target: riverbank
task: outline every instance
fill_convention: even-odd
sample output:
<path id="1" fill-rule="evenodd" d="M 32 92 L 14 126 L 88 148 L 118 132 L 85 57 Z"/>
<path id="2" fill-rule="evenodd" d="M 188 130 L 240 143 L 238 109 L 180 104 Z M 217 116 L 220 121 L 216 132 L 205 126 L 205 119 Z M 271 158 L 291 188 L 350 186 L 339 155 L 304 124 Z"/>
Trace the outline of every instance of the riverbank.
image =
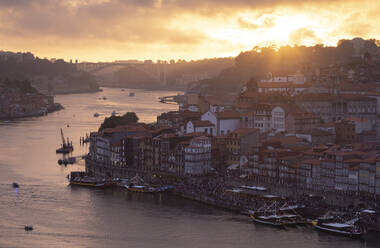
<path id="1" fill-rule="evenodd" d="M 55 95 L 60 95 L 77 94 L 94 93 L 102 92 L 104 90 L 99 88 L 100 89 L 88 90 L 71 90 L 58 92 L 54 92 Z"/>
<path id="2" fill-rule="evenodd" d="M 158 86 L 144 87 L 140 87 L 125 85 L 126 86 L 121 85 L 105 84 L 101 84 L 100 87 L 115 88 L 126 89 L 137 90 L 156 91 L 179 91 L 183 92 L 187 90 L 187 88 L 185 87 L 181 87 L 163 86 Z"/>
<path id="3" fill-rule="evenodd" d="M 0 120 L 11 120 L 23 118 L 33 117 L 37 117 L 46 115 L 49 113 L 55 112 L 64 109 L 64 108 L 60 103 L 56 103 L 52 106 L 48 107 L 46 111 L 42 111 L 27 113 L 23 113 L 17 114 L 10 116 L 1 116 L 0 114 Z"/>

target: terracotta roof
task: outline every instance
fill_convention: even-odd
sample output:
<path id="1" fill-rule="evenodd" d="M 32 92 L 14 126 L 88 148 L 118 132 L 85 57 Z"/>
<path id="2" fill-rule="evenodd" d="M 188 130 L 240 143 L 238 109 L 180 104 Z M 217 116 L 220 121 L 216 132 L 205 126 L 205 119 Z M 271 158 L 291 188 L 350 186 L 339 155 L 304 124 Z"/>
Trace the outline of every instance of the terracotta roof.
<path id="1" fill-rule="evenodd" d="M 228 137 L 227 134 L 223 134 L 225 135 L 219 135 L 215 136 L 215 138 L 220 139 L 226 139 Z"/>
<path id="2" fill-rule="evenodd" d="M 213 126 L 215 125 L 211 122 L 207 120 L 202 121 L 202 120 L 200 121 L 191 121 L 195 127 L 206 127 Z"/>
<path id="3" fill-rule="evenodd" d="M 369 122 L 369 120 L 365 118 L 362 118 L 351 116 L 348 117 L 344 119 L 347 120 L 357 122 L 366 123 L 364 122 Z"/>
<path id="4" fill-rule="evenodd" d="M 120 147 L 121 146 L 121 142 L 118 142 L 111 144 L 111 147 Z"/>
<path id="5" fill-rule="evenodd" d="M 126 138 L 130 138 L 137 139 L 140 138 L 151 137 L 151 135 L 149 135 L 146 133 L 135 133 L 137 134 L 130 135 Z"/>
<path id="6" fill-rule="evenodd" d="M 257 97 L 257 93 L 250 91 L 246 91 L 240 94 L 242 95 L 239 96 L 243 97 L 252 98 Z"/>
<path id="7" fill-rule="evenodd" d="M 296 98 L 297 100 L 306 101 L 332 101 L 340 99 L 348 101 L 376 101 L 376 99 L 375 98 L 371 98 L 364 95 L 360 95 L 346 94 L 333 95 L 326 93 L 309 93 L 307 94 L 299 94 Z"/>
<path id="8" fill-rule="evenodd" d="M 352 171 L 358 171 L 360 167 L 358 164 L 353 164 L 355 165 L 350 165 L 348 169 Z"/>
<path id="9" fill-rule="evenodd" d="M 284 145 L 294 145 L 299 143 L 303 140 L 293 135 L 291 136 L 275 136 L 268 139 L 268 141 L 273 142 L 277 141 L 278 142 Z"/>
<path id="10" fill-rule="evenodd" d="M 343 91 L 357 91 L 364 92 L 362 91 L 375 92 L 376 90 L 376 85 L 371 84 L 353 83 L 349 83 L 345 82 L 347 83 L 341 83 L 339 86 L 340 90 Z"/>
<path id="11" fill-rule="evenodd" d="M 114 128 L 107 128 L 102 130 L 101 133 L 108 133 L 125 132 L 143 131 L 147 131 L 147 129 L 143 123 L 139 123 L 135 124 L 121 126 L 118 126 Z"/>
<path id="12" fill-rule="evenodd" d="M 209 137 L 208 137 L 204 135 L 202 136 L 195 137 L 191 140 L 208 140 L 211 138 Z"/>
<path id="13" fill-rule="evenodd" d="M 204 133 L 202 132 L 195 132 L 191 133 L 186 133 L 182 136 L 189 137 L 195 137 L 204 136 Z"/>
<path id="14" fill-rule="evenodd" d="M 266 103 L 261 103 L 256 106 L 256 111 L 259 110 L 265 110 L 270 111 L 277 106 L 280 106 L 276 104 Z"/>
<path id="15" fill-rule="evenodd" d="M 311 133 L 309 133 L 313 136 L 333 136 L 335 135 L 327 131 L 319 129 L 312 129 Z"/>
<path id="16" fill-rule="evenodd" d="M 256 128 L 239 128 L 235 130 L 230 134 L 237 134 L 242 136 L 257 132 L 260 130 Z"/>
<path id="17" fill-rule="evenodd" d="M 296 112 L 294 118 L 294 119 L 298 120 L 311 119 L 321 119 L 319 118 L 321 117 L 316 114 L 309 112 Z"/>
<path id="18" fill-rule="evenodd" d="M 227 104 L 232 101 L 230 99 L 228 100 L 222 97 L 218 96 L 206 96 L 202 97 L 204 98 L 206 102 L 207 102 L 211 105 L 219 105 L 223 106 L 224 105 L 229 105 Z"/>
<path id="19" fill-rule="evenodd" d="M 302 163 L 305 164 L 319 165 L 321 164 L 321 160 L 317 159 L 305 159 L 307 160 L 303 160 Z"/>
<path id="20" fill-rule="evenodd" d="M 312 86 L 309 84 L 296 84 L 292 82 L 259 82 L 258 85 L 259 88 L 309 88 Z"/>
<path id="21" fill-rule="evenodd" d="M 237 102 L 239 103 L 236 103 L 233 105 L 237 108 L 248 109 L 253 107 L 253 104 L 251 103 Z"/>
<path id="22" fill-rule="evenodd" d="M 222 119 L 240 119 L 241 115 L 241 113 L 237 111 L 231 110 L 224 110 L 226 111 L 216 112 L 216 114 L 217 118 Z"/>
<path id="23" fill-rule="evenodd" d="M 323 127 L 327 128 L 330 127 L 334 127 L 335 128 L 336 123 L 334 122 L 329 122 L 327 123 L 323 123 L 318 126 Z"/>
<path id="24" fill-rule="evenodd" d="M 349 159 L 344 161 L 345 163 L 352 164 L 358 164 L 363 160 L 356 158 L 352 158 L 354 159 Z"/>

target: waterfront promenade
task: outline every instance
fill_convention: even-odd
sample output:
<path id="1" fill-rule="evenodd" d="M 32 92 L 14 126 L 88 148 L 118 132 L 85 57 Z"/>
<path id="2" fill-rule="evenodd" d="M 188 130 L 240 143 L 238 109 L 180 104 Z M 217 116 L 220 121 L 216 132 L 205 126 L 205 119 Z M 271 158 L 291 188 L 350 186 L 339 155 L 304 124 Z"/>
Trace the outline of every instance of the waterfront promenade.
<path id="1" fill-rule="evenodd" d="M 310 219 L 315 219 L 330 211 L 335 211 L 354 215 L 358 211 L 364 208 L 375 208 L 376 212 L 380 213 L 380 201 L 375 199 L 365 199 L 362 197 L 357 197 L 337 194 L 330 192 L 318 192 L 299 188 L 295 185 L 291 185 L 285 186 L 260 182 L 240 177 L 240 174 L 234 173 L 227 173 L 222 175 L 212 174 L 200 177 L 180 177 L 168 173 L 141 171 L 135 168 L 115 168 L 110 165 L 105 165 L 92 161 L 86 158 L 86 171 L 100 178 L 130 178 L 136 175 L 140 175 L 147 183 L 152 182 L 166 184 L 174 185 L 175 189 L 172 193 L 184 198 L 200 202 L 222 209 L 235 212 L 240 214 L 244 214 L 249 210 L 257 209 L 265 204 L 270 205 L 271 202 L 276 201 L 280 203 L 285 203 L 305 206 L 300 213 L 304 217 Z M 370 230 L 380 231 L 380 217 L 377 213 L 376 217 L 365 221 L 366 226 Z M 249 185 L 253 186 L 252 184 L 258 184 L 254 186 L 265 186 L 266 191 L 258 191 L 252 192 L 238 190 L 242 186 Z"/>

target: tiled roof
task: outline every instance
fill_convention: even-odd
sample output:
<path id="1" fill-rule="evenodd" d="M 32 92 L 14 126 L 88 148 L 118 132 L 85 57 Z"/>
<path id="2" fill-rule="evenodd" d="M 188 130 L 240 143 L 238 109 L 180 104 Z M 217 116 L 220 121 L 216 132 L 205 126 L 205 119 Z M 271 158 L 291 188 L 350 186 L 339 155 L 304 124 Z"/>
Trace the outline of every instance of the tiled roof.
<path id="1" fill-rule="evenodd" d="M 104 133 L 108 133 L 125 132 L 143 131 L 147 131 L 147 129 L 143 123 L 136 123 L 138 124 L 134 124 L 128 125 L 118 126 L 114 128 L 107 128 L 102 130 L 101 132 Z"/>
<path id="2" fill-rule="evenodd" d="M 240 119 L 241 115 L 241 113 L 237 111 L 231 110 L 224 110 L 226 111 L 216 112 L 216 114 L 217 118 L 222 119 Z"/>
<path id="3" fill-rule="evenodd" d="M 321 164 L 321 160 L 317 159 L 305 159 L 307 160 L 303 160 L 302 163 L 305 164 L 319 165 Z"/>
<path id="4" fill-rule="evenodd" d="M 207 120 L 202 120 L 204 121 L 192 121 L 193 125 L 196 127 L 206 127 L 213 126 L 215 125 L 211 122 Z"/>
<path id="5" fill-rule="evenodd" d="M 239 128 L 235 130 L 231 133 L 234 134 L 234 133 L 242 136 L 257 132 L 260 130 L 256 128 Z"/>
<path id="6" fill-rule="evenodd" d="M 297 84 L 290 82 L 259 82 L 258 85 L 259 88 L 309 88 L 312 86 L 309 84 Z"/>

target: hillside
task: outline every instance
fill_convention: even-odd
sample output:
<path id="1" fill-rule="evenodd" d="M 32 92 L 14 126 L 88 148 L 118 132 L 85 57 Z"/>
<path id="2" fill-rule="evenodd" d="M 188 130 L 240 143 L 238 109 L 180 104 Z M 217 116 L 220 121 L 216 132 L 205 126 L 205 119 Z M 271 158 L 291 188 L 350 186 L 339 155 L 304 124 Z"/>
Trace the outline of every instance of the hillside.
<path id="1" fill-rule="evenodd" d="M 32 86 L 42 93 L 47 94 L 61 94 L 70 93 L 93 92 L 99 91 L 99 87 L 95 78 L 90 74 L 85 72 L 81 72 L 76 69 L 75 64 L 69 63 L 62 60 L 58 60 L 52 61 L 36 57 L 31 53 L 17 53 L 0 51 L 0 79 L 4 79 L 6 78 L 14 80 L 20 80 L 22 81 L 27 80 L 31 82 Z"/>

